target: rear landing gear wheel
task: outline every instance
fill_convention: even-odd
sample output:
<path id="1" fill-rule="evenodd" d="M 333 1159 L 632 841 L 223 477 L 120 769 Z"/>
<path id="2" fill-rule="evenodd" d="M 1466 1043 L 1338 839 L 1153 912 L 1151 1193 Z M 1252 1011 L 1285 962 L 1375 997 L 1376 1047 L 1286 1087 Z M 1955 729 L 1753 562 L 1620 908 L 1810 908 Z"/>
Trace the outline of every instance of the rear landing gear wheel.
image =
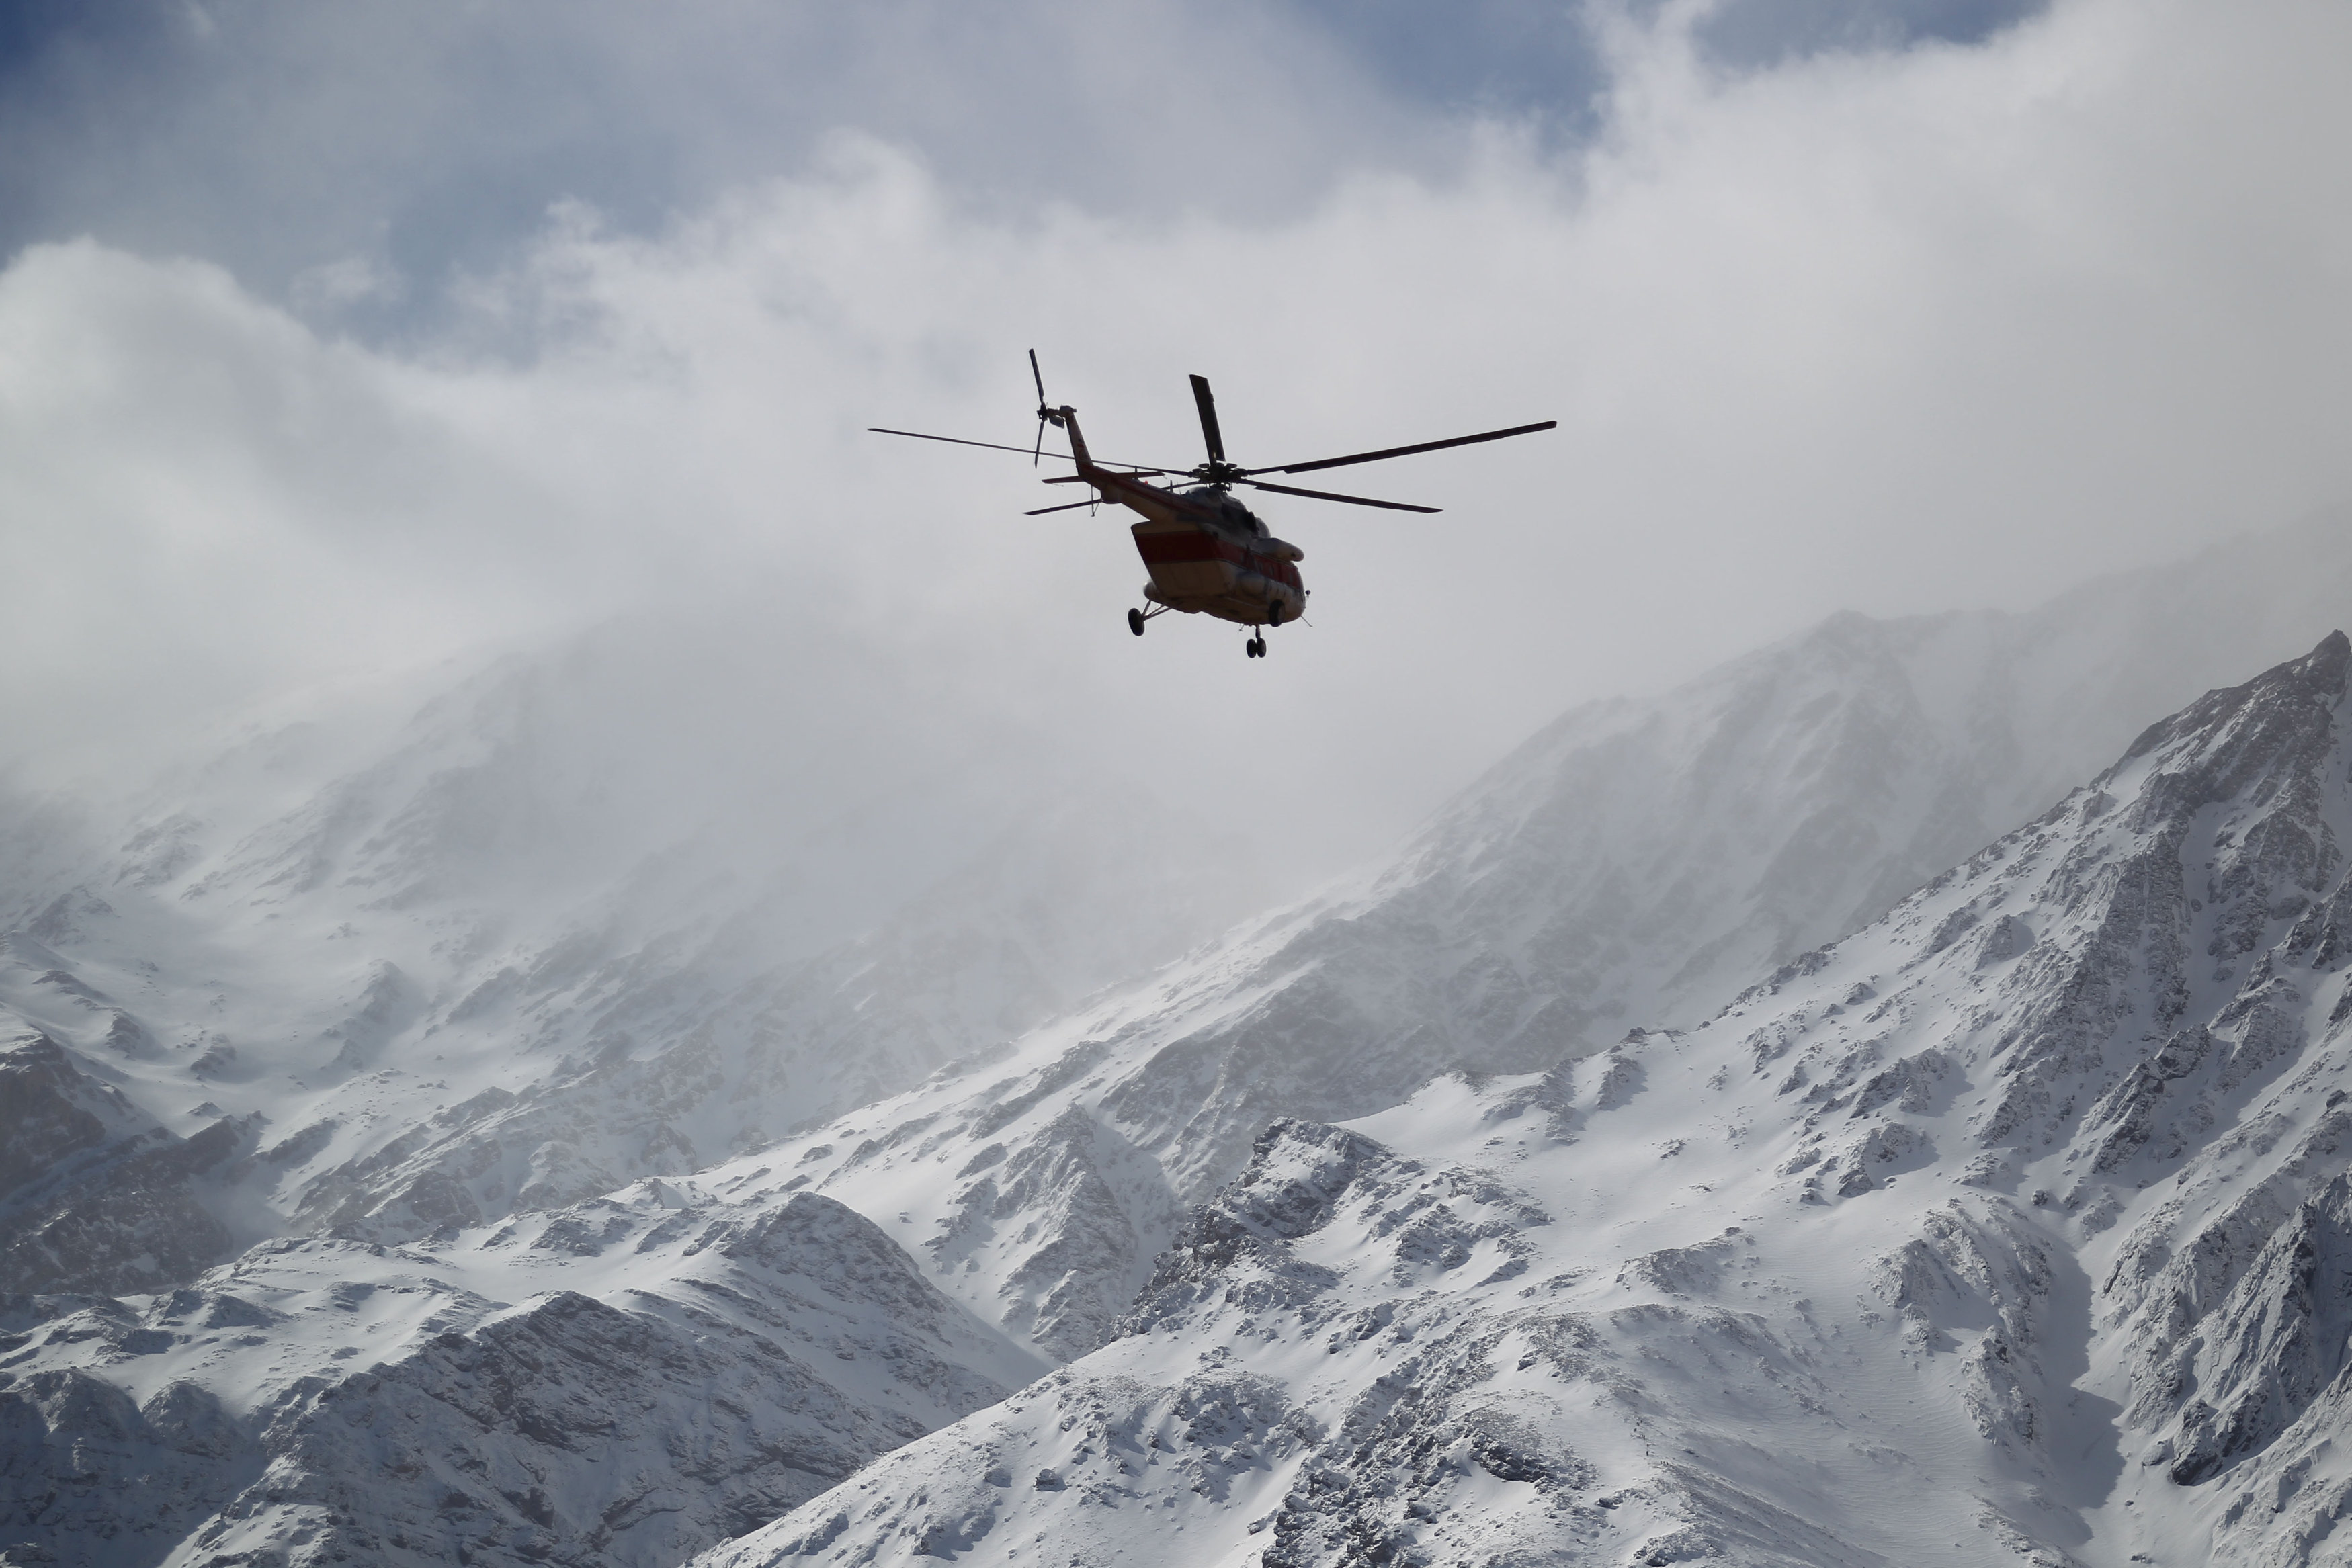
<path id="1" fill-rule="evenodd" d="M 1145 627 L 1145 616 L 1139 609 L 1130 608 L 1126 614 L 1130 632 L 1139 637 L 1144 634 Z"/>

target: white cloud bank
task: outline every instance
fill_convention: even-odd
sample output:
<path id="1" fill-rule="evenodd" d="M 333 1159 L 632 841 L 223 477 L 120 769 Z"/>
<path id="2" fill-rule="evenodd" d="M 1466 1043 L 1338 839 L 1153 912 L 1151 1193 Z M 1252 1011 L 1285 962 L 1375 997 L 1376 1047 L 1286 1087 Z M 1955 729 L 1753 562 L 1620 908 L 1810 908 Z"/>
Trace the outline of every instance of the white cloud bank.
<path id="1" fill-rule="evenodd" d="M 633 606 L 680 616 L 751 594 L 796 627 L 810 686 L 847 664 L 887 668 L 907 701 L 874 722 L 917 731 L 947 712 L 1030 751 L 1039 774 L 1118 758 L 1203 800 L 1256 788 L 1265 821 L 1297 823 L 1318 852 L 1362 847 L 1570 700 L 1664 681 L 1843 605 L 1881 612 L 2030 601 L 2082 575 L 2159 559 L 2352 497 L 2351 102 L 2340 89 L 2352 19 L 2339 5 L 2076 0 L 1982 47 L 1823 57 L 1732 78 L 1708 73 L 1684 43 L 1696 7 L 1611 26 L 1617 87 L 1598 143 L 1552 162 L 1496 127 L 1458 180 L 1360 172 L 1309 209 L 1265 222 L 1061 204 L 979 213 L 906 153 L 847 128 L 803 177 L 741 189 L 653 240 L 604 236 L 583 211 L 561 214 L 524 263 L 480 285 L 460 327 L 396 352 L 329 340 L 206 267 L 79 245 L 31 249 L 0 277 L 0 653 L 10 672 L 10 756 L 60 757 L 295 681 L 520 638 Z M 1268 463 L 1556 416 L 1559 433 L 1327 476 L 1334 487 L 1446 507 L 1427 521 L 1271 497 L 1262 510 L 1307 553 L 1311 627 L 1276 632 L 1269 661 L 1244 661 L 1226 627 L 1163 621 L 1139 644 L 1118 624 L 1143 573 L 1111 515 L 1018 516 L 1052 500 L 1020 459 L 866 435 L 874 423 L 1025 443 L 1030 345 L 1099 450 L 1122 459 L 1191 460 L 1198 448 L 1183 374 L 1209 374 L 1237 458 Z"/>

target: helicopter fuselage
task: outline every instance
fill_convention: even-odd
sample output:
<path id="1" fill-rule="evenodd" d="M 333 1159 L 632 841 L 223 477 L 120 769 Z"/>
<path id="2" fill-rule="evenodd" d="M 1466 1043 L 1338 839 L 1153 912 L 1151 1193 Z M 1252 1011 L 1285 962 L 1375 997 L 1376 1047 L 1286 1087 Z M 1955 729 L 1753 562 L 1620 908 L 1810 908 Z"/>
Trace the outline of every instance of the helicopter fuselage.
<path id="1" fill-rule="evenodd" d="M 1304 556 L 1297 548 L 1271 536 L 1260 520 L 1227 495 L 1160 491 L 1154 498 L 1114 497 L 1144 516 L 1130 530 L 1150 579 L 1142 591 L 1147 599 L 1177 611 L 1203 613 L 1252 627 L 1297 620 L 1307 595 L 1295 563 Z"/>
<path id="2" fill-rule="evenodd" d="M 1150 576 L 1143 596 L 1171 610 L 1206 614 L 1251 627 L 1280 624 L 1299 619 L 1308 597 L 1296 563 L 1303 559 L 1303 550 L 1271 535 L 1265 523 L 1220 485 L 1202 485 L 1191 489 L 1163 488 L 1092 463 L 1076 423 L 1074 410 L 1062 410 L 1082 479 L 1107 499 L 1126 507 L 1142 517 L 1130 530 Z"/>

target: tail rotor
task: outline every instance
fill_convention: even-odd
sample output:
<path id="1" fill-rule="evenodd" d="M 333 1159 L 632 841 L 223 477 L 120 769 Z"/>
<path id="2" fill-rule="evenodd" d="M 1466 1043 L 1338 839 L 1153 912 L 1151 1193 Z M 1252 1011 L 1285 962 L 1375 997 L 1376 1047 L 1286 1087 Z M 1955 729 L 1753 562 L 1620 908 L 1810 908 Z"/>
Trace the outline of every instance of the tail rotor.
<path id="1" fill-rule="evenodd" d="M 1048 405 L 1035 353 L 1034 348 L 1027 351 L 1039 400 L 1036 414 L 1039 422 L 1033 451 L 1033 467 L 1036 466 L 1041 458 L 1043 434 L 1048 423 L 1058 428 L 1064 426 L 1065 422 L 1061 413 Z"/>

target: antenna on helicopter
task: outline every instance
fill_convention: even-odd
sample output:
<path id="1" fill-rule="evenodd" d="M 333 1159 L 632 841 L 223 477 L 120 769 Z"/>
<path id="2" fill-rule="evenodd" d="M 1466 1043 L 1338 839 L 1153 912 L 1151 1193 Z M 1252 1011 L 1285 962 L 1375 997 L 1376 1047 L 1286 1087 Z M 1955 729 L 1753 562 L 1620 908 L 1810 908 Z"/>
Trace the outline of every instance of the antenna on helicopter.
<path id="1" fill-rule="evenodd" d="M 1033 467 L 1036 466 L 1041 457 L 1043 434 L 1048 423 L 1058 428 L 1065 426 L 1065 420 L 1061 413 L 1048 405 L 1035 353 L 1033 347 L 1028 353 L 1039 400 L 1036 414 L 1039 421 L 1033 454 Z"/>

